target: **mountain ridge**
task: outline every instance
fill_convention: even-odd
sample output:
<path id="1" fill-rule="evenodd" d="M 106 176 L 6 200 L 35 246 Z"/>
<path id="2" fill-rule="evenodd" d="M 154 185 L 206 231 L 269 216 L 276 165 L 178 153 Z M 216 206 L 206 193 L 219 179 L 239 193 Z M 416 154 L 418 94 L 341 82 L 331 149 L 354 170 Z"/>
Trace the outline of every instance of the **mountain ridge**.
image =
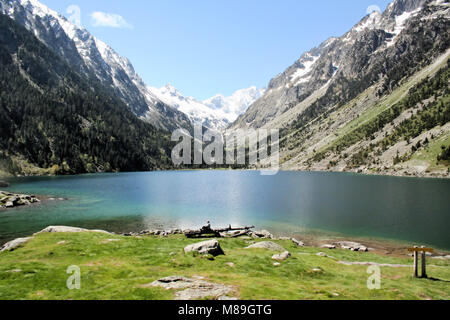
<path id="1" fill-rule="evenodd" d="M 240 115 L 245 112 L 252 103 L 263 94 L 264 89 L 258 89 L 254 86 L 246 89 L 237 90 L 234 94 L 228 97 L 219 94 L 203 101 L 199 101 L 193 97 L 189 97 L 185 96 L 174 87 L 169 84 L 161 88 L 148 87 L 148 90 L 165 103 L 188 115 L 192 123 L 203 125 L 204 127 L 218 131 L 223 131 Z"/>
<path id="2" fill-rule="evenodd" d="M 110 89 L 102 85 L 100 81 L 81 75 L 25 28 L 5 15 L 0 14 L 0 171 L 15 174 L 70 174 L 121 171 L 134 171 L 168 169 L 172 168 L 170 154 L 172 145 L 169 134 L 156 128 L 152 125 L 138 119 Z"/>
<path id="3" fill-rule="evenodd" d="M 420 80 L 414 80 L 411 85 L 405 86 L 417 74 L 439 61 L 442 69 L 448 59 L 447 51 L 449 46 L 450 8 L 448 1 L 438 0 L 394 0 L 383 13 L 374 12 L 365 17 L 341 37 L 331 37 L 317 47 L 305 53 L 291 66 L 270 81 L 266 93 L 232 124 L 231 130 L 253 128 L 282 129 L 282 168 L 290 170 L 348 171 L 372 173 L 389 172 L 395 174 L 429 175 L 436 168 L 438 176 L 448 176 L 448 165 L 443 162 L 436 166 L 439 150 L 434 151 L 433 160 L 428 159 L 426 165 L 403 164 L 416 153 L 425 151 L 423 146 L 411 153 L 411 148 L 399 148 L 395 146 L 376 152 L 384 155 L 377 156 L 372 149 L 357 166 L 351 160 L 365 148 L 360 145 L 347 146 L 347 150 L 333 150 L 331 144 L 340 136 L 341 128 L 347 128 L 346 136 L 357 130 L 349 125 L 362 123 L 370 116 L 377 117 L 383 108 L 392 109 L 400 100 L 394 98 L 399 88 L 404 95 Z M 433 130 L 439 133 L 439 138 L 429 130 L 428 141 L 432 137 L 445 139 L 449 130 Z M 446 91 L 436 93 L 436 101 L 446 101 Z M 329 145 L 331 149 L 319 157 L 319 150 L 323 149 L 323 145 Z M 397 161 L 397 150 L 403 157 L 404 161 Z M 383 101 L 394 101 L 380 108 Z M 424 110 L 417 108 L 413 111 L 422 114 Z M 427 77 L 435 74 L 423 72 Z M 423 143 L 425 133 L 420 133 Z M 370 137 L 360 137 L 361 142 Z"/>
<path id="4" fill-rule="evenodd" d="M 129 60 L 118 55 L 113 49 L 103 42 L 90 34 L 87 30 L 70 22 L 64 17 L 36 0 L 0 0 L 0 11 L 12 18 L 33 32 L 35 36 L 60 56 L 80 73 L 99 80 L 106 86 L 111 88 L 138 117 L 162 129 L 171 130 L 181 127 L 190 129 L 191 125 L 188 117 L 184 114 L 164 103 L 147 90 L 146 85 L 137 73 Z"/>

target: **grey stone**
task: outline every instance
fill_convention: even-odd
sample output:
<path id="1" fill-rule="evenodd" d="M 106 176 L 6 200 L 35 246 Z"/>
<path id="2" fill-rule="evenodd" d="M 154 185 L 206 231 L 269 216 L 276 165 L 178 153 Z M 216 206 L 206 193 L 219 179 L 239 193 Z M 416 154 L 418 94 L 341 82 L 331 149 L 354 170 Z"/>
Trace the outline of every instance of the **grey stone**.
<path id="1" fill-rule="evenodd" d="M 275 260 L 280 261 L 284 261 L 288 259 L 291 255 L 288 251 L 286 251 L 280 254 L 277 254 L 273 255 L 272 259 Z"/>
<path id="2" fill-rule="evenodd" d="M 225 297 L 234 290 L 230 287 L 222 284 L 217 284 L 197 279 L 176 276 L 172 276 L 155 281 L 150 284 L 142 286 L 145 287 L 160 287 L 169 290 L 182 290 L 175 293 L 175 300 L 193 300 L 209 298 L 218 299 Z"/>
<path id="3" fill-rule="evenodd" d="M 221 255 L 225 254 L 224 253 L 218 241 L 214 239 L 215 240 L 212 240 L 201 242 L 186 246 L 184 249 L 185 254 L 186 253 L 193 252 L 197 252 L 201 254 L 210 254 L 214 256 Z"/>
<path id="4" fill-rule="evenodd" d="M 50 226 L 35 234 L 48 233 L 73 233 L 90 232 L 101 233 L 110 234 L 109 232 L 102 230 L 90 230 L 81 228 L 62 226 Z"/>
<path id="5" fill-rule="evenodd" d="M 25 238 L 19 238 L 9 242 L 5 244 L 0 248 L 0 252 L 9 251 L 13 251 L 26 243 L 30 240 L 32 239 L 32 237 L 29 237 Z"/>
<path id="6" fill-rule="evenodd" d="M 220 234 L 221 237 L 226 238 L 235 238 L 248 235 L 250 232 L 250 230 L 237 230 L 235 231 L 225 232 Z"/>
<path id="7" fill-rule="evenodd" d="M 321 246 L 321 248 L 330 249 L 336 249 L 336 246 L 335 245 L 325 244 Z"/>
<path id="8" fill-rule="evenodd" d="M 303 242 L 298 240 L 294 238 L 291 239 L 293 243 L 299 247 L 304 247 L 305 245 Z"/>
<path id="9" fill-rule="evenodd" d="M 263 230 L 261 231 L 254 231 L 252 232 L 252 236 L 256 238 L 273 239 L 273 235 L 268 231 L 267 230 Z"/>
<path id="10" fill-rule="evenodd" d="M 286 251 L 283 247 L 273 242 L 269 241 L 265 241 L 263 242 L 259 242 L 251 245 L 246 248 L 247 249 L 264 249 L 272 251 L 279 251 L 283 252 Z"/>

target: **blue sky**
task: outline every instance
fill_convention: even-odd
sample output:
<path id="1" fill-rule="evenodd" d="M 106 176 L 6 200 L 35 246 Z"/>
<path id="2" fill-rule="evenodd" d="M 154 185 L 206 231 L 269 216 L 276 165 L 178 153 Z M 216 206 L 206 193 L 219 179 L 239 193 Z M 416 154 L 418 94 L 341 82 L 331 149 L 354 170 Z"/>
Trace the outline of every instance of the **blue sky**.
<path id="1" fill-rule="evenodd" d="M 283 71 L 299 58 L 301 54 L 332 36 L 340 36 L 347 31 L 365 15 L 368 7 L 374 5 L 384 10 L 390 1 L 384 0 L 183 0 L 40 0 L 44 4 L 68 17 L 67 9 L 71 4 L 80 7 L 81 24 L 94 35 L 108 44 L 121 55 L 130 59 L 137 71 L 148 85 L 159 87 L 170 83 L 184 94 L 202 100 L 217 94 L 231 95 L 236 90 L 252 86 L 265 87 L 271 78 Z"/>

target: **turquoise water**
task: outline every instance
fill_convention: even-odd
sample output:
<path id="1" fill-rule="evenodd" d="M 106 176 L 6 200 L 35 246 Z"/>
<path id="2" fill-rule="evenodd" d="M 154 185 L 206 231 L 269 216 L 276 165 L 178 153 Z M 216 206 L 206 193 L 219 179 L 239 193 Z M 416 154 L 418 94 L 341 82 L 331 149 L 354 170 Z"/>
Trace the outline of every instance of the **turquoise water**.
<path id="1" fill-rule="evenodd" d="M 311 229 L 318 229 L 350 236 L 373 237 L 409 241 L 420 244 L 428 244 L 444 249 L 450 249 L 450 201 L 450 180 L 403 178 L 332 173 L 282 172 L 274 176 L 262 176 L 252 171 L 185 171 L 179 172 L 127 173 L 85 175 L 65 177 L 42 177 L 9 179 L 12 185 L 8 190 L 16 192 L 65 198 L 65 201 L 45 201 L 38 205 L 0 211 L 0 242 L 27 235 L 40 230 L 49 225 L 64 225 L 104 229 L 116 232 L 125 232 L 156 228 L 188 228 L 201 226 L 209 219 L 214 226 L 232 226 L 253 225 L 259 228 L 266 228 L 277 233 L 296 233 Z"/>

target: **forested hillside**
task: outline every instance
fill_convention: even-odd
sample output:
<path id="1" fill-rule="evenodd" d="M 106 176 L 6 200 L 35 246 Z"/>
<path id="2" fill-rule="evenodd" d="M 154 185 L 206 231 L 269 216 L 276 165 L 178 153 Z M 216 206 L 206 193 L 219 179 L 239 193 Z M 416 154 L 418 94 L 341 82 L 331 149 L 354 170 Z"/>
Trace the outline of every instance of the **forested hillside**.
<path id="1" fill-rule="evenodd" d="M 170 155 L 171 145 L 169 134 L 155 128 L 151 125 L 140 120 L 110 91 L 99 84 L 76 73 L 52 51 L 38 40 L 34 35 L 6 16 L 0 14 L 0 170 L 17 174 L 37 173 L 67 174 L 108 171 L 120 171 L 153 170 L 171 167 Z"/>

